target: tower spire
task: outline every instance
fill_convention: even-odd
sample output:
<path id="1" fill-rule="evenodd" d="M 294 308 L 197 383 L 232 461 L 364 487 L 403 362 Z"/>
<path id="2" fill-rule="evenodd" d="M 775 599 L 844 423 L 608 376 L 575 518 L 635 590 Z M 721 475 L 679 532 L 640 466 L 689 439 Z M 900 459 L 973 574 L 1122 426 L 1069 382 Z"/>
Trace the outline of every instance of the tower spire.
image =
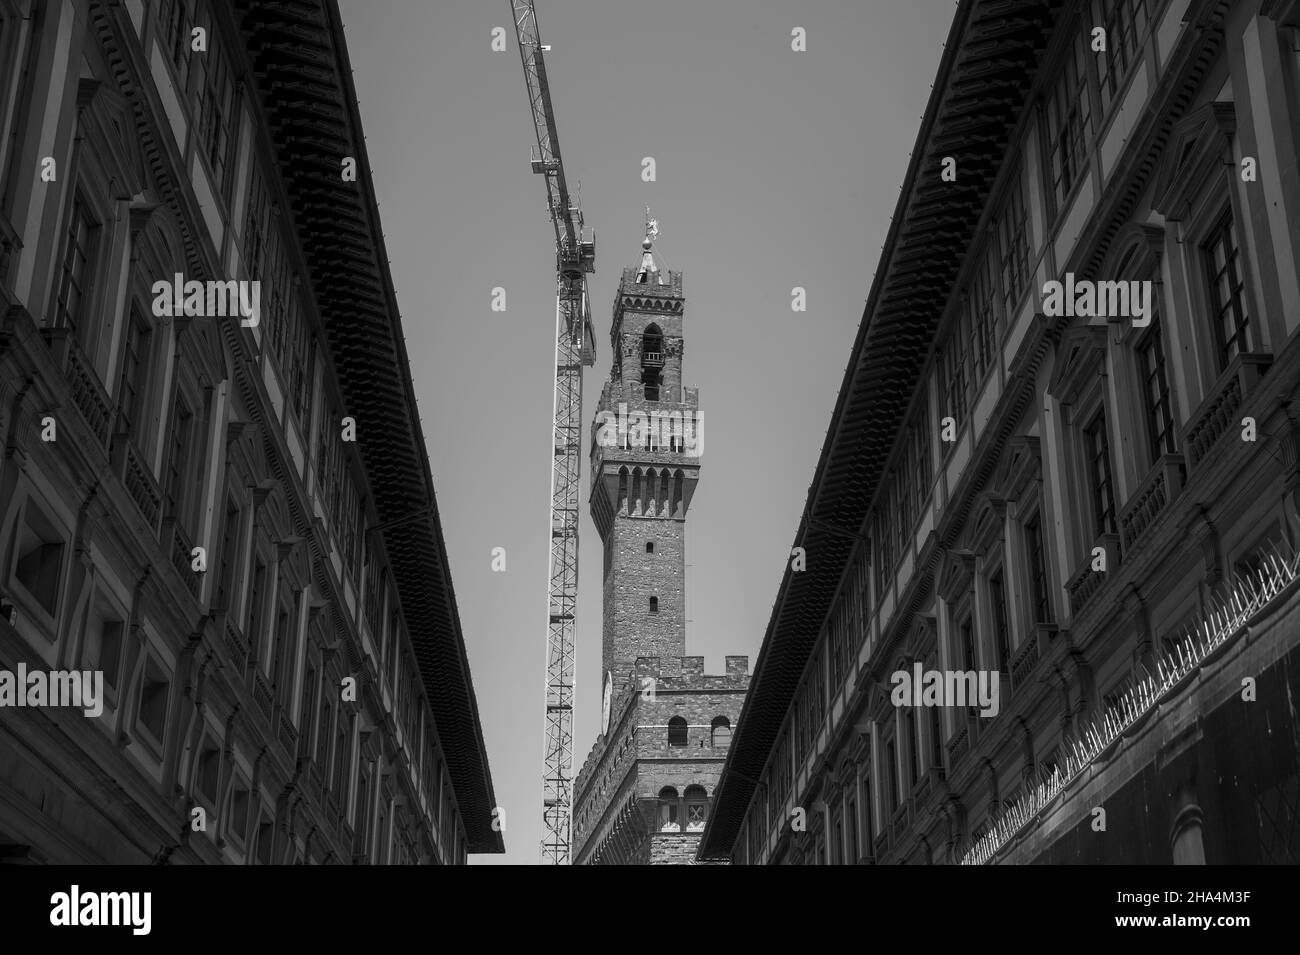
<path id="1" fill-rule="evenodd" d="M 655 284 L 663 284 L 662 277 L 652 252 L 653 242 L 659 233 L 657 219 L 651 218 L 650 207 L 646 206 L 645 237 L 642 243 L 643 255 L 636 277 L 637 284 L 647 284 L 653 279 Z"/>

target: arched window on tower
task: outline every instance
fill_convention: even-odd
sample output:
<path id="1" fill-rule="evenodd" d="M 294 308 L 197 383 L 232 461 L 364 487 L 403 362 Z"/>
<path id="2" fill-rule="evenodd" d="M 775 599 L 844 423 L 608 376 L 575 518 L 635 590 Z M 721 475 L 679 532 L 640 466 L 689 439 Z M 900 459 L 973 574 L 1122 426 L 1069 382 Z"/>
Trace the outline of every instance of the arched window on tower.
<path id="1" fill-rule="evenodd" d="M 679 746 L 683 747 L 687 745 L 688 727 L 686 720 L 679 716 L 673 716 L 668 723 L 668 742 L 670 746 Z"/>
<path id="2" fill-rule="evenodd" d="M 677 790 L 672 787 L 665 787 L 659 791 L 658 802 L 659 819 L 658 820 L 659 832 L 680 832 L 679 811 L 680 803 Z"/>
<path id="3" fill-rule="evenodd" d="M 681 510 L 683 502 L 684 474 L 679 470 L 675 472 L 671 511 L 672 516 L 681 517 Z"/>
<path id="4" fill-rule="evenodd" d="M 643 507 L 643 513 L 645 516 L 654 517 L 656 509 L 656 494 L 658 479 L 656 470 L 652 468 L 647 470 L 645 484 L 645 501 Z"/>
<path id="5" fill-rule="evenodd" d="M 628 471 L 625 467 L 619 469 L 619 477 L 617 507 L 617 512 L 622 513 L 626 512 L 628 501 Z"/>
<path id="6" fill-rule="evenodd" d="M 649 613 L 658 613 L 659 608 L 658 603 L 658 596 L 651 596 L 649 599 Z"/>
<path id="7" fill-rule="evenodd" d="M 686 814 L 686 831 L 691 832 L 704 831 L 707 814 L 707 794 L 703 787 L 694 784 L 687 787 L 684 793 L 684 798 Z"/>
<path id="8" fill-rule="evenodd" d="M 640 468 L 635 468 L 632 473 L 632 489 L 628 509 L 628 514 L 636 514 L 640 513 L 642 493 L 642 477 Z"/>
<path id="9" fill-rule="evenodd" d="M 673 512 L 671 502 L 671 476 L 668 470 L 666 469 L 661 472 L 660 496 L 661 508 L 660 513 L 664 516 L 672 516 Z"/>
<path id="10" fill-rule="evenodd" d="M 663 342 L 662 332 L 656 324 L 650 324 L 643 333 L 641 356 L 642 384 L 644 385 L 646 401 L 660 401 L 660 390 L 662 383 L 662 373 L 664 365 Z"/>
<path id="11" fill-rule="evenodd" d="M 711 744 L 713 748 L 726 748 L 729 744 L 731 736 L 731 729 L 729 719 L 725 716 L 720 715 L 714 718 L 712 722 L 711 737 Z"/>

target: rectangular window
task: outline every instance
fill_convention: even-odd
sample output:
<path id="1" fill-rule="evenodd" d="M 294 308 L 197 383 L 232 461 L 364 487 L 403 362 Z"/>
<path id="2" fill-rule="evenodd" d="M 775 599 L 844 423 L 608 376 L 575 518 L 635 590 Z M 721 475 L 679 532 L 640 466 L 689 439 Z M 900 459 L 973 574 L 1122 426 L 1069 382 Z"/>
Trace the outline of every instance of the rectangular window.
<path id="1" fill-rule="evenodd" d="M 309 421 L 310 400 L 312 391 L 312 353 L 305 316 L 300 311 L 296 317 L 296 331 L 293 354 L 291 359 L 294 407 L 296 413 L 303 422 Z"/>
<path id="2" fill-rule="evenodd" d="M 246 784 L 241 780 L 237 780 L 232 790 L 228 819 L 229 834 L 233 836 L 236 842 L 242 846 L 246 837 L 250 794 Z"/>
<path id="3" fill-rule="evenodd" d="M 377 634 L 379 630 L 380 610 L 380 603 L 383 592 L 384 575 L 379 566 L 379 555 L 371 546 L 368 550 L 366 578 L 367 583 L 364 615 L 372 634 Z"/>
<path id="4" fill-rule="evenodd" d="M 277 618 L 271 677 L 272 685 L 276 698 L 281 705 L 287 705 L 291 688 L 295 642 L 294 610 L 291 604 L 282 604 Z M 287 593 L 288 582 L 281 578 L 281 593 Z"/>
<path id="5" fill-rule="evenodd" d="M 1002 567 L 989 577 L 989 592 L 991 607 L 994 639 L 999 672 L 1010 673 L 1010 639 L 1005 582 Z"/>
<path id="6" fill-rule="evenodd" d="M 173 518 L 187 531 L 188 515 L 186 507 L 186 497 L 194 489 L 190 471 L 191 435 L 193 416 L 183 398 L 178 394 L 174 402 L 169 439 L 168 468 L 166 474 L 166 489 L 164 495 L 164 516 Z"/>
<path id="7" fill-rule="evenodd" d="M 914 523 L 921 515 L 929 495 L 932 473 L 931 446 L 931 429 L 928 413 L 928 403 L 922 400 L 916 413 L 910 437 L 911 455 L 910 463 L 914 474 L 913 486 L 915 498 L 910 504 Z"/>
<path id="8" fill-rule="evenodd" d="M 964 321 L 958 323 L 950 334 L 938 363 L 940 376 L 939 395 L 944 404 L 942 411 L 945 417 L 951 416 L 958 425 L 962 422 L 966 411 L 967 393 L 966 335 L 963 330 Z"/>
<path id="9" fill-rule="evenodd" d="M 162 668 L 151 655 L 146 662 L 145 671 L 141 686 L 137 715 L 137 725 L 145 730 L 160 751 L 164 741 L 169 693 L 169 680 Z"/>
<path id="10" fill-rule="evenodd" d="M 1244 287 L 1244 271 L 1240 259 L 1240 249 L 1231 209 L 1228 209 L 1207 238 L 1202 247 L 1209 285 L 1209 292 L 1217 344 L 1219 369 L 1223 371 L 1233 358 L 1251 349 L 1251 319 L 1246 305 Z"/>
<path id="11" fill-rule="evenodd" d="M 891 512 L 887 510 L 878 514 L 877 522 L 878 526 L 877 537 L 879 553 L 877 567 L 878 580 L 877 585 L 877 593 L 882 594 L 888 590 L 895 567 L 895 535 L 892 524 L 895 517 L 891 517 Z"/>
<path id="12" fill-rule="evenodd" d="M 240 511 L 233 499 L 227 498 L 222 533 L 221 551 L 216 600 L 218 606 L 229 610 L 234 591 L 240 524 Z"/>
<path id="13" fill-rule="evenodd" d="M 1033 619 L 1035 623 L 1046 623 L 1052 621 L 1048 590 L 1044 543 L 1040 514 L 1036 513 L 1025 525 L 1026 552 L 1029 564 Z"/>
<path id="14" fill-rule="evenodd" d="M 997 262 L 996 231 L 991 231 L 988 236 L 988 244 L 980 253 L 977 266 L 970 280 L 964 305 L 966 312 L 966 323 L 971 332 L 972 385 L 977 389 L 994 361 L 1000 326 L 998 311 L 995 307 L 996 279 L 995 267 Z"/>
<path id="15" fill-rule="evenodd" d="M 257 836 L 257 846 L 256 853 L 258 864 L 263 865 L 271 865 L 273 860 L 273 851 L 274 833 L 273 824 L 264 818 L 258 825 Z"/>
<path id="16" fill-rule="evenodd" d="M 1093 133 L 1090 97 L 1080 38 L 1076 33 L 1071 39 L 1069 47 L 1063 54 L 1063 65 L 1048 97 L 1046 112 L 1047 149 L 1055 211 L 1060 213 L 1074 185 L 1082 177 L 1086 162 L 1086 154 Z"/>
<path id="17" fill-rule="evenodd" d="M 265 272 L 263 257 L 266 247 L 266 232 L 270 201 L 260 167 L 255 163 L 250 175 L 250 183 L 246 219 L 244 230 L 244 259 L 245 265 L 252 280 L 262 280 Z M 269 305 L 269 296 L 274 290 L 274 281 L 266 291 Z"/>
<path id="18" fill-rule="evenodd" d="M 1104 27 L 1106 36 L 1106 49 L 1098 61 L 1100 90 L 1103 110 L 1109 110 L 1123 83 L 1135 63 L 1149 23 L 1146 0 L 1093 0 L 1093 23 Z"/>
<path id="19" fill-rule="evenodd" d="M 263 637 L 263 621 L 267 571 L 265 563 L 258 559 L 255 563 L 249 594 L 248 622 L 246 634 L 255 659 Z"/>
<path id="20" fill-rule="evenodd" d="M 215 180 L 218 192 L 223 196 L 227 195 L 229 164 L 232 143 L 231 129 L 235 100 L 235 87 L 227 59 L 214 50 L 204 56 L 205 75 L 199 94 L 199 132 L 203 150 Z M 213 33 L 213 27 L 209 25 L 209 33 Z"/>
<path id="21" fill-rule="evenodd" d="M 119 430 L 138 440 L 137 427 L 143 417 L 151 338 L 151 329 L 134 305 L 130 309 L 124 331 L 123 352 L 118 392 Z"/>
<path id="22" fill-rule="evenodd" d="M 62 580 L 62 561 L 66 547 L 65 541 L 56 525 L 30 501 L 24 511 L 23 521 L 15 537 L 12 577 L 42 609 L 52 617 L 56 616 Z"/>
<path id="23" fill-rule="evenodd" d="M 1094 524 L 1093 529 L 1098 536 L 1115 533 L 1115 507 L 1113 493 L 1111 463 L 1104 409 L 1100 409 L 1084 429 L 1084 439 L 1089 487 Z"/>
<path id="24" fill-rule="evenodd" d="M 963 667 L 966 672 L 974 672 L 977 668 L 977 657 L 971 620 L 967 618 L 959 626 Z"/>
<path id="25" fill-rule="evenodd" d="M 299 745 L 299 756 L 310 759 L 311 751 L 311 735 L 315 717 L 315 703 L 318 678 L 315 668 L 309 663 L 307 669 L 304 685 L 303 706 L 298 722 L 300 728 Z"/>
<path id="26" fill-rule="evenodd" d="M 72 207 L 63 250 L 56 301 L 55 326 L 70 328 L 83 348 L 87 347 L 86 300 L 89 294 L 92 275 L 92 265 L 99 224 L 90 214 L 88 207 L 79 189 L 74 189 Z"/>
<path id="27" fill-rule="evenodd" d="M 888 489 L 888 493 L 893 530 L 896 535 L 895 548 L 895 561 L 901 560 L 907 553 L 909 549 L 910 525 L 906 507 L 909 503 L 908 492 L 903 483 L 895 473 Z"/>
<path id="28" fill-rule="evenodd" d="M 181 89 L 184 90 L 191 50 L 191 29 L 193 21 L 187 0 L 162 0 L 159 12 L 160 44 L 176 71 Z"/>
<path id="29" fill-rule="evenodd" d="M 354 716 L 350 714 L 345 718 L 341 712 L 338 722 L 336 742 L 333 783 L 332 788 L 339 803 L 340 811 L 346 812 L 347 787 L 350 779 L 349 775 L 351 751 L 351 723 Z"/>
<path id="30" fill-rule="evenodd" d="M 886 807 L 887 815 L 891 818 L 898 807 L 899 801 L 897 758 L 895 741 L 891 737 L 886 744 L 885 750 L 886 772 L 888 781 Z"/>
<path id="31" fill-rule="evenodd" d="M 841 679 L 840 658 L 840 633 L 834 615 L 830 620 L 828 632 L 829 656 L 829 662 L 831 669 L 831 674 L 830 678 L 832 687 L 838 687 Z"/>
<path id="32" fill-rule="evenodd" d="M 316 761 L 323 778 L 328 778 L 329 769 L 330 745 L 333 738 L 333 709 L 330 692 L 324 692 L 321 698 L 320 719 L 317 736 L 317 744 Z"/>
<path id="33" fill-rule="evenodd" d="M 866 854 L 873 854 L 872 841 L 875 837 L 874 824 L 874 814 L 872 794 L 872 776 L 868 773 L 862 777 L 862 790 L 865 796 L 864 802 L 865 818 L 864 839 Z"/>
<path id="34" fill-rule="evenodd" d="M 897 711 L 900 723 L 900 740 L 907 750 L 908 760 L 908 777 L 905 782 L 908 788 L 914 787 L 919 781 L 919 761 L 918 754 L 921 743 L 921 738 L 918 732 L 917 720 L 918 714 L 917 707 L 911 707 L 907 709 Z"/>
<path id="35" fill-rule="evenodd" d="M 813 714 L 815 727 L 820 727 L 825 710 L 826 690 L 826 671 L 819 654 L 815 650 L 813 658 L 813 672 L 811 684 L 813 692 Z"/>
<path id="36" fill-rule="evenodd" d="M 860 851 L 858 843 L 858 819 L 856 798 L 850 798 L 847 804 L 846 815 L 848 827 L 847 857 L 846 864 L 856 864 Z"/>
<path id="37" fill-rule="evenodd" d="M 1158 319 L 1152 322 L 1149 332 L 1137 349 L 1143 385 L 1143 395 L 1148 431 L 1149 447 L 1153 463 L 1163 455 L 1175 453 L 1175 438 L 1169 386 L 1167 377 L 1160 325 Z"/>
<path id="38" fill-rule="evenodd" d="M 88 670 L 102 672 L 104 687 L 115 695 L 119 685 L 122 654 L 122 640 L 125 622 L 112 616 L 112 610 L 103 607 L 99 613 L 93 615 L 87 626 L 82 666 Z"/>
<path id="39" fill-rule="evenodd" d="M 218 783 L 221 757 L 221 751 L 215 744 L 208 742 L 202 749 L 196 765 L 195 776 L 195 790 L 210 806 L 217 802 Z"/>
<path id="40" fill-rule="evenodd" d="M 906 447 L 904 449 L 904 458 L 899 469 L 891 478 L 895 488 L 890 495 L 899 518 L 896 523 L 898 537 L 897 545 L 899 554 L 907 554 L 911 528 L 913 524 L 913 508 L 915 504 L 915 478 L 914 463 L 911 458 L 913 452 L 909 433 Z"/>
<path id="41" fill-rule="evenodd" d="M 1004 314 L 1010 316 L 1025 290 L 1030 278 L 1028 220 L 1024 198 L 1022 174 L 1019 169 L 1010 177 L 1010 185 L 997 226 L 1001 256 L 1001 278 Z"/>
<path id="42" fill-rule="evenodd" d="M 930 767 L 943 772 L 943 745 L 940 707 L 932 706 L 927 708 L 929 712 L 931 743 L 931 756 Z"/>

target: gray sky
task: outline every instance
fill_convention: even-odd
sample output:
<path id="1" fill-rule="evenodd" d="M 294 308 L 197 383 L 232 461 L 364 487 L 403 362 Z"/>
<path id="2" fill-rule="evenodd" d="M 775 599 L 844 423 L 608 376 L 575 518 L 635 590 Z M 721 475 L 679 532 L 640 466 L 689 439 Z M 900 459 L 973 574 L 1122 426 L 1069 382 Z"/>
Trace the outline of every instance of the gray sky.
<path id="1" fill-rule="evenodd" d="M 725 653 L 757 656 L 954 9 L 953 0 L 537 0 L 567 179 L 580 187 L 587 225 L 596 229 L 598 262 L 590 284 L 598 363 L 585 374 L 584 427 L 588 427 L 611 361 L 608 336 L 614 291 L 622 268 L 638 264 L 646 204 L 660 223 L 660 265 L 685 273 L 685 385 L 699 387 L 706 448 L 687 527 L 687 652 L 706 656 L 706 672 L 721 672 Z M 498 802 L 506 812 L 506 855 L 473 857 L 474 862 L 535 863 L 539 860 L 555 291 L 553 242 L 542 179 L 529 171 L 532 124 L 507 0 L 340 0 L 372 166 Z M 600 546 L 585 506 L 590 478 L 584 458 L 574 771 L 598 734 L 600 702 Z M 807 312 L 791 312 L 793 286 L 807 288 Z M 657 182 L 641 182 L 641 159 L 656 158 Z M 508 51 L 491 52 L 492 28 L 507 30 Z M 507 572 L 491 572 L 491 550 L 506 548 Z M 506 288 L 507 311 L 491 311 L 491 289 Z M 795 26 L 807 30 L 807 52 L 790 50 Z"/>

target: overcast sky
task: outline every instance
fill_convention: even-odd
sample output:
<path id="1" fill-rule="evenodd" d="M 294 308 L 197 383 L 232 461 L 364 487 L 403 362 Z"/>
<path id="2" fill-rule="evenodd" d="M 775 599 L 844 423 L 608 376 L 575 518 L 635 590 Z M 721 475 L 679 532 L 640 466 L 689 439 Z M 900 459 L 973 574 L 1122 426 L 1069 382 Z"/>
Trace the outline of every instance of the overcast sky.
<path id="1" fill-rule="evenodd" d="M 579 185 L 587 224 L 596 229 L 597 261 L 590 288 L 597 349 L 597 364 L 586 372 L 584 426 L 589 426 L 610 362 L 609 331 L 613 297 L 622 268 L 638 264 L 646 204 L 660 223 L 660 264 L 685 273 L 685 385 L 699 387 L 707 443 L 687 528 L 687 653 L 706 657 L 706 673 L 721 673 L 726 653 L 757 657 L 954 10 L 953 0 L 540 0 L 538 16 L 568 182 Z M 506 811 L 505 855 L 471 857 L 472 862 L 534 863 L 539 861 L 555 302 L 554 247 L 542 180 L 528 169 L 534 136 L 508 0 L 340 0 L 369 151 L 498 803 Z M 575 773 L 600 729 L 601 548 L 586 506 L 590 476 L 583 458 Z M 794 286 L 807 289 L 807 312 L 790 310 Z M 656 160 L 657 182 L 641 181 L 642 158 Z M 806 30 L 807 51 L 791 51 L 791 30 Z M 491 310 L 492 288 L 506 289 L 506 311 Z M 507 570 L 492 572 L 494 547 L 506 548 Z M 491 51 L 496 26 L 509 35 L 506 52 Z"/>

